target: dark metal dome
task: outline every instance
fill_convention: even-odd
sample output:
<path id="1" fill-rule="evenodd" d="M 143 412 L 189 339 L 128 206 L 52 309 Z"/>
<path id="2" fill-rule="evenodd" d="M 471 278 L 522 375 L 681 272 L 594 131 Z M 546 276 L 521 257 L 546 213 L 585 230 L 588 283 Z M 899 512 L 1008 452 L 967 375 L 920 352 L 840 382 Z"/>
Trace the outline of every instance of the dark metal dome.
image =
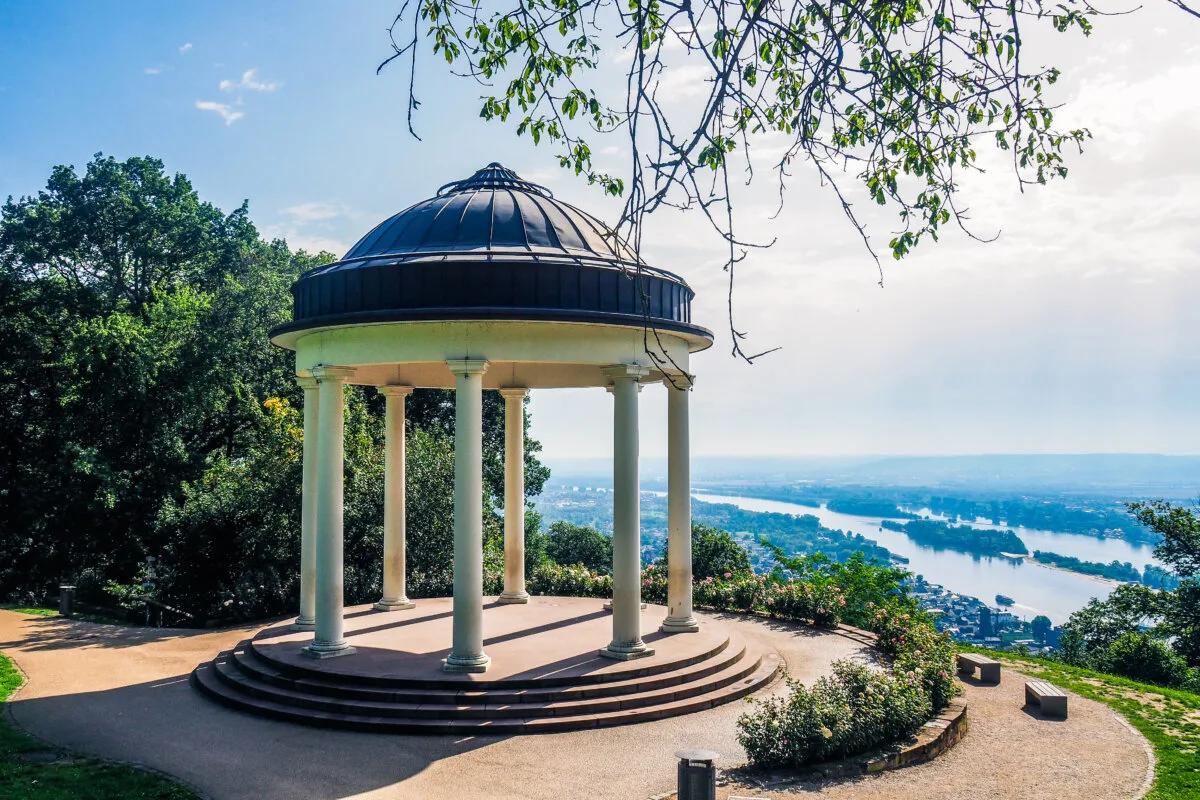
<path id="1" fill-rule="evenodd" d="M 272 331 L 272 335 L 318 327 L 384 321 L 483 319 L 574 321 L 658 327 L 712 338 L 708 330 L 691 324 L 690 306 L 694 293 L 680 276 L 644 265 L 624 242 L 595 217 L 557 199 L 546 189 L 493 162 L 468 178 L 443 185 L 434 197 L 421 201 L 379 224 L 336 262 L 306 272 L 293 286 L 293 322 Z"/>

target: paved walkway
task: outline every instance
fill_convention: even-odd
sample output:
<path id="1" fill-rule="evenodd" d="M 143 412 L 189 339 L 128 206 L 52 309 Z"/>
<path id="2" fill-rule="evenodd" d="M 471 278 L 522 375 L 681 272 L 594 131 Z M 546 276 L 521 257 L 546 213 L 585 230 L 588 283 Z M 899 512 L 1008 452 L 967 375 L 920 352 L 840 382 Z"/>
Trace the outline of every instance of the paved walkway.
<path id="1" fill-rule="evenodd" d="M 206 700 L 187 684 L 187 676 L 195 665 L 239 641 L 258 626 L 212 632 L 112 627 L 0 611 L 0 646 L 30 677 L 8 708 L 17 724 L 48 741 L 102 757 L 141 764 L 175 775 L 212 798 L 448 798 L 606 798 L 640 800 L 674 786 L 673 750 L 700 747 L 723 753 L 722 765 L 733 766 L 745 759 L 736 742 L 734 720 L 745 708 L 739 702 L 701 713 L 629 727 L 523 737 L 418 737 L 317 730 L 233 712 Z M 1143 740 L 1104 706 L 1073 697 L 1069 723 L 1043 722 L 1020 712 L 1019 685 L 1011 677 L 1000 689 L 968 687 L 971 731 L 955 750 L 932 763 L 825 790 L 838 797 L 908 799 L 961 795 L 977 800 L 1045 797 L 1102 800 L 1136 797 L 1150 764 Z M 868 657 L 859 643 L 845 637 L 756 621 L 740 622 L 744 634 L 778 650 L 798 679 L 810 682 L 836 658 Z"/>

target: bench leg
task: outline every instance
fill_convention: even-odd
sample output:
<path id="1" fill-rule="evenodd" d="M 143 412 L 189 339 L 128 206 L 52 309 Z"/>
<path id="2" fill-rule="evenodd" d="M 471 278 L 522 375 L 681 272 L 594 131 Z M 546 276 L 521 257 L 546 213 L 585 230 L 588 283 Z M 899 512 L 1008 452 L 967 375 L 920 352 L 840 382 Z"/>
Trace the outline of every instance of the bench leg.
<path id="1" fill-rule="evenodd" d="M 988 664 L 980 668 L 981 679 L 986 682 L 998 684 L 1001 680 L 1000 674 L 1001 669 L 999 664 L 992 665 Z"/>
<path id="2" fill-rule="evenodd" d="M 1049 697 L 1043 699 L 1041 706 L 1044 715 L 1065 719 L 1068 717 L 1067 708 L 1067 698 L 1063 697 Z"/>

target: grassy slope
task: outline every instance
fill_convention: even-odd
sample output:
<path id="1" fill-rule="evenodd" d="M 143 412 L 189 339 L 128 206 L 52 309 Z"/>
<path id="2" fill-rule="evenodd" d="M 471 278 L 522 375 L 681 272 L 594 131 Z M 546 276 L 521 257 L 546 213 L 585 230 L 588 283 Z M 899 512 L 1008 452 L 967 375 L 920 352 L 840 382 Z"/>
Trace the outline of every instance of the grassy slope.
<path id="1" fill-rule="evenodd" d="M 0 609 L 3 609 L 31 615 L 48 617 L 57 616 L 57 609 L 37 607 L 27 607 L 8 604 L 2 604 Z"/>
<path id="2" fill-rule="evenodd" d="M 194 793 L 162 777 L 127 766 L 76 756 L 50 747 L 14 729 L 0 708 L 0 800 L 194 800 Z M 23 682 L 23 677 L 8 658 L 0 654 L 0 703 L 6 702 L 9 697 Z M 22 759 L 21 755 L 31 753 L 58 756 L 52 763 L 38 763 Z"/>
<path id="3" fill-rule="evenodd" d="M 1028 674 L 1048 681 L 1082 696 L 1105 703 L 1118 712 L 1149 740 L 1154 749 L 1157 761 L 1154 784 L 1146 800 L 1195 800 L 1200 797 L 1200 695 L 1142 683 L 1115 676 L 1045 660 L 960 645 L 961 649 L 984 652 Z"/>

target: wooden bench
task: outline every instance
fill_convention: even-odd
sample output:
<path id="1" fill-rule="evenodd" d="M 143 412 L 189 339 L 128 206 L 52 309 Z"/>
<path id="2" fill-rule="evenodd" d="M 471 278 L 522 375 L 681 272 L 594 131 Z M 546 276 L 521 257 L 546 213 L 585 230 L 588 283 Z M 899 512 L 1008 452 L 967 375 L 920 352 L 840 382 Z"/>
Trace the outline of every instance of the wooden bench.
<path id="1" fill-rule="evenodd" d="M 1066 719 L 1068 715 L 1068 705 L 1067 694 L 1061 689 L 1045 681 L 1034 680 L 1026 682 L 1025 687 L 1026 704 L 1037 703 L 1046 716 L 1060 717 Z"/>
<path id="2" fill-rule="evenodd" d="M 957 658 L 957 664 L 960 675 L 964 677 L 973 677 L 976 669 L 978 669 L 982 681 L 998 684 L 1001 679 L 1000 673 L 1001 669 L 1000 662 L 986 656 L 970 653 L 958 653 Z"/>

